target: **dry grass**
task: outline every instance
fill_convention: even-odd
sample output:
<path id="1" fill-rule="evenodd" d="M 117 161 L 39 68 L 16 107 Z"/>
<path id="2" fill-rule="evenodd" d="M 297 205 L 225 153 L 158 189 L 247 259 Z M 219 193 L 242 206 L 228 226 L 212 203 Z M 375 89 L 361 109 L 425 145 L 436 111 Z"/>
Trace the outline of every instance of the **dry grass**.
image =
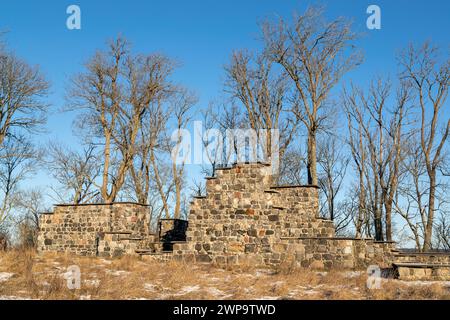
<path id="1" fill-rule="evenodd" d="M 48 299 L 397 299 L 450 299 L 450 284 L 444 282 L 434 283 L 418 283 L 395 280 L 384 280 L 381 289 L 375 290 L 366 289 L 366 273 L 351 273 L 343 271 L 317 272 L 307 269 L 296 268 L 292 265 L 283 265 L 275 269 L 257 269 L 250 265 L 222 269 L 209 265 L 197 265 L 174 262 L 143 261 L 133 257 L 126 257 L 110 260 L 91 257 L 80 257 L 63 254 L 50 253 L 39 255 L 32 251 L 11 251 L 0 254 L 0 274 L 8 273 L 13 276 L 6 279 L 0 277 L 0 299 L 13 298 Z M 80 289 L 74 290 L 68 289 L 63 275 L 72 264 L 80 267 L 82 284 Z"/>

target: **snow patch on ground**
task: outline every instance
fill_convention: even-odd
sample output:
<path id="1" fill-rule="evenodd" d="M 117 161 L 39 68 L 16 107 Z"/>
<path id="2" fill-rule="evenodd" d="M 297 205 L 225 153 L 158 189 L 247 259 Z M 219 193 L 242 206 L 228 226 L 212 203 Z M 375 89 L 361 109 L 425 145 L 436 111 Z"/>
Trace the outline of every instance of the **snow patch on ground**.
<path id="1" fill-rule="evenodd" d="M 196 286 L 185 286 L 180 290 L 180 294 L 185 294 L 200 290 L 200 286 L 198 285 L 194 285 Z"/>
<path id="2" fill-rule="evenodd" d="M 214 287 L 207 287 L 206 290 L 208 293 L 214 296 L 222 299 L 226 299 L 233 296 L 232 294 L 227 294 L 223 291 Z"/>
<path id="3" fill-rule="evenodd" d="M 308 295 L 317 295 L 321 293 L 319 291 L 311 290 L 309 291 L 304 291 L 303 294 Z"/>
<path id="4" fill-rule="evenodd" d="M 277 296 L 263 296 L 256 299 L 257 300 L 277 300 L 281 297 Z"/>
<path id="5" fill-rule="evenodd" d="M 154 284 L 149 283 L 145 283 L 144 285 L 144 289 L 147 291 L 154 292 L 156 291 L 156 285 Z"/>
<path id="6" fill-rule="evenodd" d="M 86 285 L 97 287 L 100 285 L 100 280 L 98 279 L 94 279 L 90 280 L 85 280 L 82 282 Z"/>
<path id="7" fill-rule="evenodd" d="M 213 278 L 209 278 L 209 281 L 214 282 L 221 281 L 222 279 L 215 277 L 211 277 Z"/>
<path id="8" fill-rule="evenodd" d="M 107 270 L 107 274 L 108 273 L 114 276 L 124 276 L 130 274 L 130 272 L 129 271 L 121 270 L 111 271 L 113 270 Z"/>
<path id="9" fill-rule="evenodd" d="M 8 296 L 2 295 L 1 297 L 0 295 L 0 300 L 32 300 L 32 299 L 28 297 L 14 296 Z"/>
<path id="10" fill-rule="evenodd" d="M 254 275 L 255 276 L 257 277 L 262 276 L 267 276 L 273 274 L 273 271 L 269 270 L 261 269 L 257 269 Z"/>
<path id="11" fill-rule="evenodd" d="M 344 273 L 344 276 L 347 278 L 355 278 L 360 276 L 364 273 L 361 271 L 348 271 Z"/>
<path id="12" fill-rule="evenodd" d="M 450 287 L 450 281 L 422 281 L 418 280 L 414 281 L 396 280 L 395 281 L 402 284 L 403 284 L 407 286 L 429 286 L 435 284 L 446 286 L 446 287 Z"/>
<path id="13" fill-rule="evenodd" d="M 8 281 L 14 274 L 15 273 L 1 272 L 0 273 L 0 283 L 3 282 Z"/>

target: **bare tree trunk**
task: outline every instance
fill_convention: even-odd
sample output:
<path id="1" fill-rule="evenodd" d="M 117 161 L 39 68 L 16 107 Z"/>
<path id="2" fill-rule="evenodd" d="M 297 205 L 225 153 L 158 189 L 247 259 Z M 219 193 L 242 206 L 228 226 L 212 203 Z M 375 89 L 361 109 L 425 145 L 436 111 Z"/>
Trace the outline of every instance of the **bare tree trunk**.
<path id="1" fill-rule="evenodd" d="M 388 241 L 392 241 L 392 200 L 389 200 L 385 202 L 385 216 L 386 240 Z"/>
<path id="2" fill-rule="evenodd" d="M 150 159 L 153 166 L 154 173 L 155 175 L 155 179 L 157 186 L 158 191 L 160 195 L 162 203 L 163 203 L 163 207 L 165 214 L 165 218 L 170 218 L 170 213 L 167 201 L 166 194 L 164 190 L 161 178 L 159 172 L 158 165 L 155 158 L 154 153 L 151 149 L 150 153 L 151 151 Z"/>
<path id="3" fill-rule="evenodd" d="M 180 212 L 181 206 L 181 183 L 180 178 L 177 178 L 175 182 L 175 198 L 174 217 L 175 219 L 179 219 L 181 214 L 181 210 Z M 173 164 L 173 170 L 176 171 L 177 171 L 176 164 Z"/>
<path id="4" fill-rule="evenodd" d="M 430 172 L 429 175 L 430 180 L 429 181 L 429 196 L 428 211 L 428 215 L 425 227 L 424 239 L 423 246 L 423 251 L 425 252 L 429 251 L 432 247 L 432 237 L 433 231 L 434 215 L 435 209 L 436 187 L 436 172 Z"/>
<path id="5" fill-rule="evenodd" d="M 101 195 L 105 202 L 108 203 L 112 202 L 112 200 L 109 196 L 108 191 L 108 181 L 110 158 L 110 152 L 111 136 L 109 132 L 105 132 L 105 137 L 104 158 L 103 175 L 101 191 Z"/>
<path id="6" fill-rule="evenodd" d="M 317 169 L 317 161 L 316 140 L 316 132 L 309 132 L 307 144 L 308 150 L 307 161 L 308 183 L 308 184 L 313 185 L 318 185 Z"/>

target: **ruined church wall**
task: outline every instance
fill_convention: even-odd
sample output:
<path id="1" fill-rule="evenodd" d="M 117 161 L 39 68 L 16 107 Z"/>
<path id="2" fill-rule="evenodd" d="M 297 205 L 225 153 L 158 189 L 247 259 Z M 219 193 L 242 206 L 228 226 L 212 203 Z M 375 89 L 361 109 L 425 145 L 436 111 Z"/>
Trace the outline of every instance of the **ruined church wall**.
<path id="1" fill-rule="evenodd" d="M 334 228 L 332 222 L 317 217 L 318 209 L 318 188 L 313 186 L 273 186 L 269 168 L 262 164 L 246 164 L 227 169 L 218 170 L 217 177 L 207 179 L 207 197 L 197 197 L 192 203 L 189 218 L 189 226 L 187 232 L 186 243 L 174 245 L 174 254 L 176 258 L 221 264 L 232 263 L 238 263 L 245 260 L 257 264 L 276 265 L 289 258 L 289 254 L 285 249 L 285 245 L 282 240 L 283 237 L 318 236 L 330 237 L 334 236 Z"/>
<path id="2" fill-rule="evenodd" d="M 148 216 L 147 207 L 139 204 L 131 203 L 116 203 L 112 204 L 67 205 L 57 205 L 53 213 L 40 215 L 40 229 L 38 237 L 38 251 L 51 251 L 68 252 L 81 255 L 96 255 L 98 248 L 98 240 L 103 237 L 106 232 L 128 231 L 137 236 L 141 235 L 143 236 L 148 233 Z"/>

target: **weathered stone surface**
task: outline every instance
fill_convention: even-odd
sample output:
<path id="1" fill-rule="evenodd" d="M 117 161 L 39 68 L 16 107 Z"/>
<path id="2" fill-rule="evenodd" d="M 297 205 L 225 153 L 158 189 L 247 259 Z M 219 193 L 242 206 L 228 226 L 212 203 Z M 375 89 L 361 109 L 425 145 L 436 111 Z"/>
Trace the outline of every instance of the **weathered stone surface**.
<path id="1" fill-rule="evenodd" d="M 201 260 L 205 260 L 204 254 L 209 256 L 211 261 L 220 265 L 252 260 L 255 264 L 275 265 L 288 261 L 296 261 L 298 265 L 322 268 L 340 267 L 344 268 L 363 267 L 374 261 L 387 262 L 384 252 L 389 256 L 391 246 L 358 239 L 336 239 L 334 226 L 332 221 L 318 217 L 319 207 L 318 188 L 311 186 L 272 186 L 271 167 L 258 163 L 236 165 L 231 168 L 219 169 L 215 178 L 207 180 L 207 197 L 197 198 L 191 203 L 187 233 L 187 241 L 193 243 L 173 253 L 181 258 L 186 255 L 201 255 Z M 251 259 L 242 258 L 251 255 Z M 223 188 L 216 188 L 217 184 Z"/>
<path id="2" fill-rule="evenodd" d="M 51 251 L 70 252 L 82 255 L 91 255 L 114 256 L 133 251 L 135 247 L 132 240 L 122 241 L 117 241 L 122 237 L 133 235 L 133 237 L 143 237 L 148 235 L 148 214 L 147 207 L 139 204 L 129 203 L 115 203 L 113 204 L 71 205 L 57 205 L 53 213 L 41 215 L 40 220 L 40 229 L 38 237 L 38 250 L 43 251 Z M 113 231 L 120 232 L 115 234 L 106 234 Z"/>
<path id="3" fill-rule="evenodd" d="M 218 169 L 216 177 L 207 180 L 207 196 L 194 198 L 190 206 L 189 222 L 177 219 L 160 219 L 159 224 L 159 233 L 152 237 L 148 232 L 148 214 L 146 206 L 130 203 L 118 203 L 107 205 L 56 206 L 54 214 L 41 216 L 41 229 L 38 239 L 38 250 L 67 251 L 82 255 L 116 256 L 141 250 L 149 256 L 168 251 L 159 257 L 165 261 L 169 255 L 178 260 L 214 263 L 221 265 L 241 263 L 276 265 L 287 262 L 301 266 L 321 269 L 332 268 L 362 268 L 375 263 L 382 267 L 391 265 L 393 243 L 378 242 L 368 239 L 350 239 L 336 238 L 333 221 L 318 217 L 319 209 L 318 188 L 313 186 L 276 186 L 272 184 L 271 168 L 261 163 L 253 163 Z M 429 258 L 438 262 L 440 258 Z"/>

